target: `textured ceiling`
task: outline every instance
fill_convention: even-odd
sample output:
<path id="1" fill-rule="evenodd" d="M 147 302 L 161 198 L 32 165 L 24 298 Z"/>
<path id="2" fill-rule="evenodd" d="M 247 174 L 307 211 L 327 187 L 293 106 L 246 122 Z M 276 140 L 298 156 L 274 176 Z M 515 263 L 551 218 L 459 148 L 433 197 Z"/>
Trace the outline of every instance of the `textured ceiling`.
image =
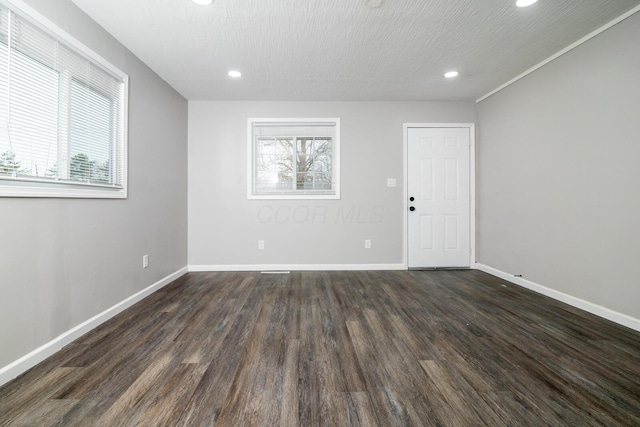
<path id="1" fill-rule="evenodd" d="M 216 0 L 212 6 L 197 6 L 189 0 L 72 0 L 184 96 L 192 100 L 474 100 L 640 4 L 640 0 L 541 0 L 532 7 L 522 9 L 515 6 L 515 0 Z M 445 81 L 442 73 L 451 69 L 460 70 L 460 77 Z M 244 75 L 235 81 L 225 74 L 230 69 L 239 69 Z"/>

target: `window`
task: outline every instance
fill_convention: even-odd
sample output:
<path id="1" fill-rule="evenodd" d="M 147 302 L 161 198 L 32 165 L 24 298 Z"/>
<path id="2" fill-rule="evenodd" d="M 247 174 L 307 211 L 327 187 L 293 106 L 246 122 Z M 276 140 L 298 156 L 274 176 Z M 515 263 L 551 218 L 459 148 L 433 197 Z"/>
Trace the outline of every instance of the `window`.
<path id="1" fill-rule="evenodd" d="M 126 114 L 128 86 L 127 76 L 56 27 L 35 11 L 23 4 L 16 6 L 10 1 L 0 0 L 0 196 L 23 197 L 71 197 L 126 198 Z"/>
<path id="2" fill-rule="evenodd" d="M 340 124 L 339 119 L 248 119 L 249 181 L 248 198 L 265 199 L 339 199 L 339 146 Z"/>

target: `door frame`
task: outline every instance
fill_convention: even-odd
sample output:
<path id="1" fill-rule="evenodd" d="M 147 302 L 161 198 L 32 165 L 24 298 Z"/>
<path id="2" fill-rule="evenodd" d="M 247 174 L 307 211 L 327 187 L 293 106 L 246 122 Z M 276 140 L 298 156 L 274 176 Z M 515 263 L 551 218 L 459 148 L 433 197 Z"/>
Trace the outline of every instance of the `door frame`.
<path id="1" fill-rule="evenodd" d="M 405 269 L 408 269 L 408 215 L 409 211 L 408 194 L 408 131 L 411 128 L 465 128 L 469 129 L 470 141 L 469 162 L 470 212 L 469 243 L 470 247 L 469 264 L 471 269 L 477 269 L 476 252 L 476 146 L 475 123 L 403 123 L 403 169 L 404 173 L 403 198 L 403 265 Z"/>

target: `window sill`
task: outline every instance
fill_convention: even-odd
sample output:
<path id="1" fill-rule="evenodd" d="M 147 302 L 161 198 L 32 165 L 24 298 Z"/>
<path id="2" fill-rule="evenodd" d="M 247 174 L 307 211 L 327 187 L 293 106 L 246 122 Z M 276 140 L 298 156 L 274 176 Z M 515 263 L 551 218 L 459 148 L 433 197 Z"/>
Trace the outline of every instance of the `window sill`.
<path id="1" fill-rule="evenodd" d="M 27 198 L 76 198 L 99 199 L 127 199 L 127 193 L 126 188 L 116 188 L 73 185 L 47 184 L 38 185 L 31 182 L 23 182 L 19 183 L 15 182 L 6 183 L 0 182 L 0 197 Z"/>
<path id="2" fill-rule="evenodd" d="M 318 200 L 336 200 L 340 199 L 340 194 L 299 194 L 301 195 L 293 194 L 267 194 L 261 195 L 249 194 L 246 199 L 253 200 Z"/>

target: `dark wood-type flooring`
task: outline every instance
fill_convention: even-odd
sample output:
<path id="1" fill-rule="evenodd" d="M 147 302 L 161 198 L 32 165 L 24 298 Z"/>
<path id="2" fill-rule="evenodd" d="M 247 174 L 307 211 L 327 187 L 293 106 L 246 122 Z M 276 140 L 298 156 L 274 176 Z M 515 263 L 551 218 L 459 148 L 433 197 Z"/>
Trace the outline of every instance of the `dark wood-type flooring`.
<path id="1" fill-rule="evenodd" d="M 5 426 L 380 426 L 557 426 L 640 426 L 640 334 L 477 271 L 399 271 L 395 272 L 294 272 L 284 275 L 243 272 L 189 273 L 64 348 L 58 353 L 0 389 L 0 425 Z"/>

